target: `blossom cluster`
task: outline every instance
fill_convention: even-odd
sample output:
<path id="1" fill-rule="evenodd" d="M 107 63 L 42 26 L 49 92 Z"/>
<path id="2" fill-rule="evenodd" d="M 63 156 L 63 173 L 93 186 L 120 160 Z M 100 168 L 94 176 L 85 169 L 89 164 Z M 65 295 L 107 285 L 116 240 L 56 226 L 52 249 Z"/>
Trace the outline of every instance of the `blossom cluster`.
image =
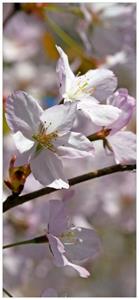
<path id="1" fill-rule="evenodd" d="M 57 64 L 56 71 L 58 79 L 59 91 L 59 103 L 45 110 L 39 105 L 37 100 L 27 93 L 23 91 L 16 91 L 6 99 L 6 119 L 10 129 L 12 130 L 15 143 L 18 153 L 17 157 L 14 161 L 14 169 L 25 165 L 29 167 L 26 177 L 31 173 L 40 184 L 57 189 L 69 189 L 69 184 L 65 169 L 65 164 L 70 167 L 71 161 L 75 164 L 78 159 L 83 161 L 87 159 L 93 168 L 97 151 L 97 141 L 101 140 L 105 154 L 114 158 L 116 164 L 133 163 L 136 158 L 136 152 L 135 148 L 136 142 L 135 134 L 127 129 L 128 124 L 131 118 L 135 108 L 135 99 L 129 95 L 127 89 L 123 88 L 117 88 L 118 84 L 117 79 L 113 72 L 109 69 L 101 68 L 90 70 L 83 75 L 74 75 L 69 63 L 66 53 L 58 46 L 56 47 L 60 57 Z M 81 277 L 89 277 L 89 272 L 83 267 L 71 262 L 72 261 L 83 261 L 89 258 L 95 257 L 100 251 L 100 241 L 96 233 L 93 229 L 87 229 L 80 227 L 73 226 L 69 224 L 69 213 L 68 206 L 70 201 L 69 196 L 61 200 L 50 200 L 49 205 L 49 211 L 48 226 L 46 234 L 48 239 L 50 250 L 57 266 L 70 266 L 79 272 Z M 14 186 L 14 179 L 12 170 L 10 168 L 12 182 L 10 186 Z M 25 183 L 25 177 L 21 180 Z M 19 189 L 16 185 L 16 193 Z"/>
<path id="2" fill-rule="evenodd" d="M 31 170 L 34 176 L 41 184 L 55 188 L 69 188 L 68 181 L 65 176 L 62 161 L 63 157 L 75 159 L 79 157 L 92 157 L 92 167 L 95 156 L 95 140 L 99 138 L 103 140 L 104 149 L 109 151 L 114 156 L 116 163 L 132 163 L 135 159 L 135 134 L 125 130 L 132 116 L 135 105 L 135 99 L 129 95 L 126 89 L 116 89 L 117 85 L 117 79 L 113 72 L 107 69 L 103 69 L 89 70 L 85 75 L 75 76 L 70 68 L 67 56 L 61 48 L 57 46 L 60 56 L 56 70 L 58 75 L 59 83 L 60 100 L 63 104 L 56 105 L 44 111 L 33 97 L 22 91 L 17 91 L 7 98 L 6 107 L 6 117 L 8 125 L 14 133 L 13 135 L 17 149 L 21 153 L 20 157 L 22 164 L 26 163 L 30 163 Z M 93 136 L 93 142 L 90 140 Z"/>

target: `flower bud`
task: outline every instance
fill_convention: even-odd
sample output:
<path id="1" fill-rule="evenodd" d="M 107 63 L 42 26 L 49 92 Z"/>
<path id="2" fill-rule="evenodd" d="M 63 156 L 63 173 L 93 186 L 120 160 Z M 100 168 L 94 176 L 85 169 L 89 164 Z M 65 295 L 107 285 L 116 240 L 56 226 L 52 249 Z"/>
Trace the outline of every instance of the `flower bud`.
<path id="1" fill-rule="evenodd" d="M 11 158 L 9 166 L 9 179 L 4 181 L 8 188 L 11 189 L 13 194 L 20 194 L 24 187 L 24 186 L 26 179 L 29 175 L 31 172 L 29 163 L 22 166 L 18 166 L 16 167 L 14 166 L 16 159 L 16 155 L 15 155 Z"/>

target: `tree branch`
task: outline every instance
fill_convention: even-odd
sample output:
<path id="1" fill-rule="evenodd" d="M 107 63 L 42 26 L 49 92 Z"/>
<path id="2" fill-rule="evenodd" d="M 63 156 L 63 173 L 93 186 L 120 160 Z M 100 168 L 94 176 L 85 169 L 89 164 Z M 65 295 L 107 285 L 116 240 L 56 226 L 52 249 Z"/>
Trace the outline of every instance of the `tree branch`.
<path id="1" fill-rule="evenodd" d="M 3 287 L 3 292 L 9 297 L 14 297 L 4 288 Z"/>
<path id="2" fill-rule="evenodd" d="M 96 170 L 92 172 L 79 176 L 69 179 L 69 185 L 72 186 L 88 180 L 97 178 L 103 176 L 118 172 L 131 171 L 136 169 L 136 164 L 128 165 L 129 164 L 125 165 L 117 164 L 118 165 L 113 165 L 105 168 Z M 51 193 L 58 190 L 57 189 L 46 187 L 39 190 L 29 193 L 25 195 L 19 196 L 11 195 L 4 201 L 3 206 L 3 212 L 5 212 L 12 208 L 22 204 L 31 200 L 38 197 Z"/>
<path id="3" fill-rule="evenodd" d="M 8 244 L 3 246 L 3 249 L 11 248 L 11 247 L 23 245 L 28 244 L 32 244 L 47 243 L 48 241 L 48 239 L 46 235 L 41 235 L 43 236 L 39 236 L 31 239 L 18 242 L 12 243 L 13 244 Z"/>

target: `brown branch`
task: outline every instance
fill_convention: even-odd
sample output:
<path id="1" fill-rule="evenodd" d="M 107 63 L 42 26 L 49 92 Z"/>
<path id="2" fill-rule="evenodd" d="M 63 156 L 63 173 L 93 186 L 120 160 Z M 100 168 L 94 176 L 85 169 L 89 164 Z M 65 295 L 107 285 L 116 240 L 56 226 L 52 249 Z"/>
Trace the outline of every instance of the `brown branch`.
<path id="1" fill-rule="evenodd" d="M 38 236 L 34 238 L 27 240 L 17 242 L 10 244 L 5 245 L 4 244 L 3 249 L 5 249 L 17 246 L 29 244 L 33 244 L 46 243 L 48 242 L 48 239 L 46 235 L 41 235 L 43 236 Z"/>
<path id="2" fill-rule="evenodd" d="M 116 164 L 118 165 L 113 165 L 108 167 L 102 168 L 104 169 L 99 169 L 95 171 L 79 176 L 69 179 L 69 185 L 72 186 L 88 180 L 96 178 L 118 172 L 131 171 L 136 169 L 136 164 L 126 165 Z M 39 190 L 20 196 L 16 196 L 12 195 L 10 196 L 4 201 L 3 206 L 3 212 L 5 212 L 12 208 L 22 204 L 31 200 L 38 197 L 43 196 L 52 192 L 57 191 L 57 189 L 46 187 Z"/>
<path id="3" fill-rule="evenodd" d="M 4 288 L 3 287 L 3 292 L 9 297 L 14 297 Z"/>

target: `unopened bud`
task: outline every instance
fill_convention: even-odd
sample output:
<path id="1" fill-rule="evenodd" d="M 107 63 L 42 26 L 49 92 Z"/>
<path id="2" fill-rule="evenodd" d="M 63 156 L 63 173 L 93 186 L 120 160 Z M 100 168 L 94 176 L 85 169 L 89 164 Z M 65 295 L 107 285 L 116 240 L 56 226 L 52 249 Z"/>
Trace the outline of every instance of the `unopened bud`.
<path id="1" fill-rule="evenodd" d="M 88 137 L 89 140 L 92 141 L 101 140 L 105 140 L 105 139 L 109 134 L 111 130 L 112 129 L 104 128 L 104 126 L 101 130 L 89 136 Z"/>
<path id="2" fill-rule="evenodd" d="M 18 166 L 16 167 L 14 166 L 16 159 L 16 155 L 14 155 L 11 159 L 9 165 L 9 179 L 4 181 L 8 188 L 11 189 L 13 194 L 15 194 L 19 195 L 21 192 L 23 190 L 26 179 L 29 175 L 31 172 L 29 163 L 22 166 Z"/>

